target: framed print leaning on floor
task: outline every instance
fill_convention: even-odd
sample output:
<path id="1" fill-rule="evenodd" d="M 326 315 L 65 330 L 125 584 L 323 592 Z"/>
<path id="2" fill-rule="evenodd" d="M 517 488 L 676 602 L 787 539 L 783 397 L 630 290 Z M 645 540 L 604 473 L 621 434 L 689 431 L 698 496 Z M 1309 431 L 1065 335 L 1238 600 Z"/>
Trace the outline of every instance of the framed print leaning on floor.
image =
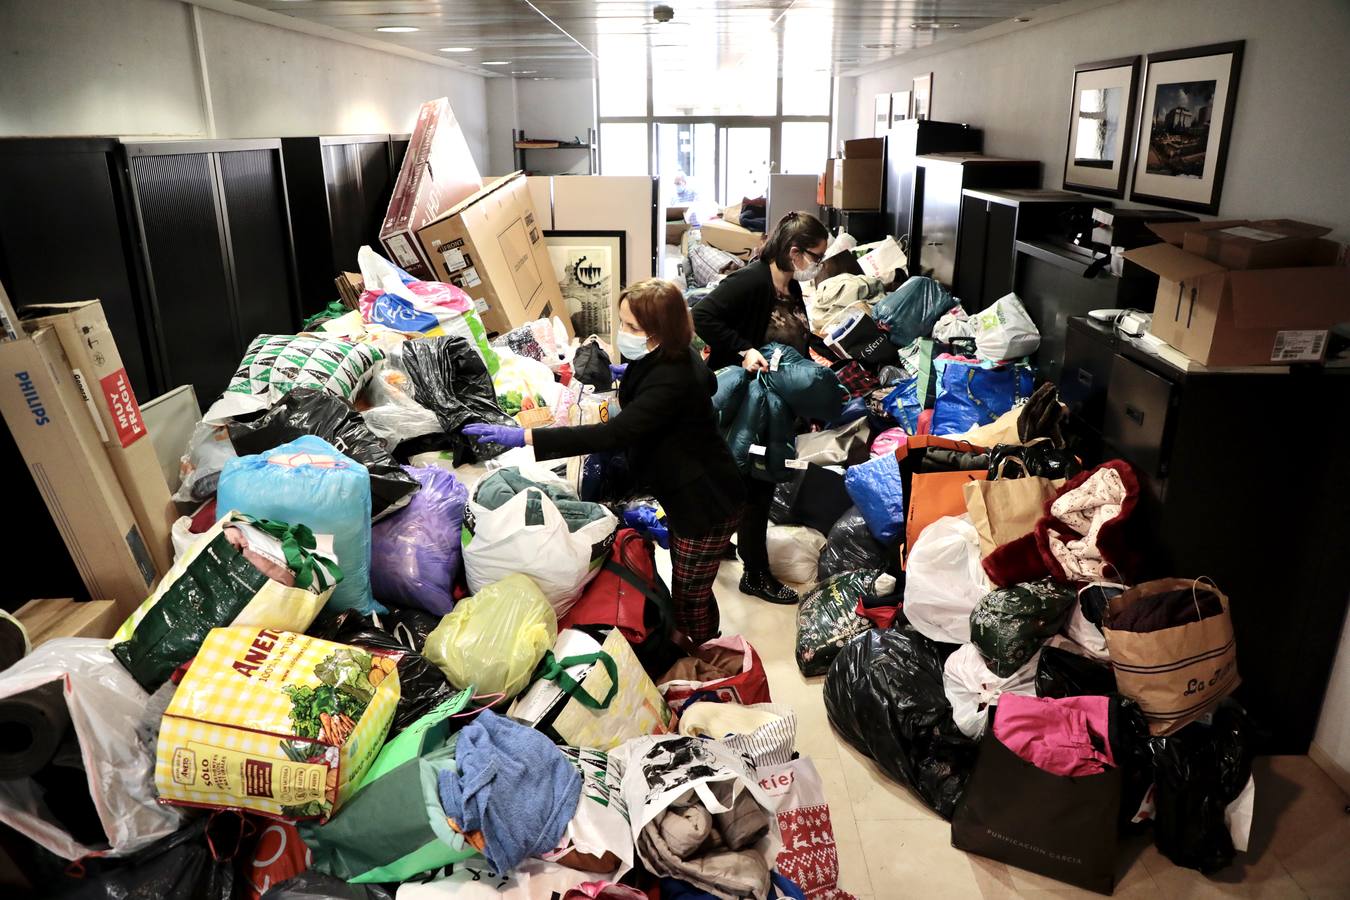
<path id="1" fill-rule="evenodd" d="M 626 268 L 625 231 L 545 230 L 543 233 L 562 296 L 575 333 L 582 338 L 594 334 L 608 337 L 617 318 L 617 306 L 623 287 Z"/>
<path id="2" fill-rule="evenodd" d="M 1245 41 L 1234 42 L 1148 54 L 1130 200 L 1208 214 L 1217 214 L 1228 150 Z"/>
<path id="3" fill-rule="evenodd" d="M 1135 96 L 1141 59 L 1137 56 L 1077 65 L 1074 72 L 1063 183 L 1064 189 L 1124 198 L 1133 143 L 1131 139 L 1136 111 Z"/>

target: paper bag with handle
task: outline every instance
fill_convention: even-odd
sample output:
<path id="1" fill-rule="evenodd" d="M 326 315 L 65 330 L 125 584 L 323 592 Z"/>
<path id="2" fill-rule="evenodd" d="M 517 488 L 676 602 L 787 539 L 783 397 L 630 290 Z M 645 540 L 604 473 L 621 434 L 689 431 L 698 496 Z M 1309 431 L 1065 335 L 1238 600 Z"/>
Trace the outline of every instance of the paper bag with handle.
<path id="1" fill-rule="evenodd" d="M 1228 598 L 1206 579 L 1169 578 L 1143 583 L 1110 600 L 1103 629 L 1120 693 L 1138 702 L 1154 736 L 1173 733 L 1211 710 L 1240 684 Z"/>
<path id="2" fill-rule="evenodd" d="M 1005 477 L 1004 470 L 1024 465 L 1020 459 L 1006 458 L 1001 461 L 997 479 L 967 482 L 963 486 L 966 509 L 980 537 L 981 556 L 987 556 L 1000 546 L 1032 532 L 1039 518 L 1044 515 L 1047 502 L 1055 497 L 1064 483 L 1063 479 L 1054 480 L 1038 477 Z"/>

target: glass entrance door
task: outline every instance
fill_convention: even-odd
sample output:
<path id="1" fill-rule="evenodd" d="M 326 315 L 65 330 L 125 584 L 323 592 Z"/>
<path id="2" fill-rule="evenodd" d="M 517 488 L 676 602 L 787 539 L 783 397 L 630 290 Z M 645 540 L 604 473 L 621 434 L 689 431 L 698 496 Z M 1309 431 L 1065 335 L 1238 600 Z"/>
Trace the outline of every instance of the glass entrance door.
<path id="1" fill-rule="evenodd" d="M 765 194 L 768 184 L 768 175 L 773 170 L 772 147 L 772 129 L 768 127 L 725 126 L 718 129 L 718 143 L 721 160 L 719 179 L 719 200 L 725 205 L 731 205 L 746 197 L 759 197 Z"/>

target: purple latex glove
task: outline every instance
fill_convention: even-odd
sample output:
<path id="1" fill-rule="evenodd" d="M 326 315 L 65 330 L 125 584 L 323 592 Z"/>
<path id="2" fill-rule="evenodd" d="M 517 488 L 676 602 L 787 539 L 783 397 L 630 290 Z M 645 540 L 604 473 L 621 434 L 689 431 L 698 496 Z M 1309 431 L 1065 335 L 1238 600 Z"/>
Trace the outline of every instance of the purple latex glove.
<path id="1" fill-rule="evenodd" d="M 524 428 L 476 423 L 465 425 L 462 430 L 462 434 L 479 444 L 486 443 L 496 443 L 509 448 L 523 447 L 525 442 L 525 432 Z"/>
<path id="2" fill-rule="evenodd" d="M 625 373 L 628 366 L 625 362 L 624 364 L 611 364 L 609 367 L 612 379 L 616 381 L 621 379 Z"/>

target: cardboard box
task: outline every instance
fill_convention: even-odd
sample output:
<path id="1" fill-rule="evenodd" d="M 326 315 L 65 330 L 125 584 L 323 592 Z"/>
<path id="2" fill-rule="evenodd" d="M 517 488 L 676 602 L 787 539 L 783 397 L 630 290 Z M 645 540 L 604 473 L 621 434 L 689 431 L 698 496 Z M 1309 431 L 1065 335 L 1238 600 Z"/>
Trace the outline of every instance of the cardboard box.
<path id="1" fill-rule="evenodd" d="M 844 159 L 834 161 L 833 178 L 832 207 L 849 210 L 878 210 L 882 208 L 882 197 L 885 178 L 885 141 L 882 137 L 844 141 Z"/>
<path id="2" fill-rule="evenodd" d="M 434 267 L 415 236 L 418 229 L 442 216 L 446 211 L 483 188 L 483 183 L 462 132 L 445 97 L 423 104 L 395 185 L 380 235 L 380 240 L 393 262 L 421 280 L 434 280 Z"/>
<path id="3" fill-rule="evenodd" d="M 434 279 L 460 286 L 473 299 L 486 329 L 501 333 L 541 317 L 559 316 L 570 329 L 570 321 L 543 233 L 536 218 L 525 176 L 517 172 L 459 202 L 437 220 L 419 229 L 416 234 L 421 250 L 431 262 Z"/>
<path id="4" fill-rule="evenodd" d="M 701 225 L 701 239 L 709 245 L 742 259 L 748 260 L 764 239 L 763 233 L 750 231 L 742 226 L 723 220 L 713 220 Z"/>
<path id="5" fill-rule="evenodd" d="M 1297 362 L 1319 362 L 1324 358 L 1331 326 L 1350 319 L 1350 268 L 1331 265 L 1273 269 L 1233 270 L 1165 242 L 1124 252 L 1125 258 L 1159 275 L 1159 288 L 1149 331 L 1200 364 L 1213 367 L 1284 365 Z"/>
<path id="6" fill-rule="evenodd" d="M 70 598 L 58 599 L 34 599 L 20 607 L 14 614 L 27 633 L 31 647 L 36 648 L 50 639 L 71 637 L 92 638 L 110 638 L 123 621 L 113 601 L 99 600 L 80 602 Z"/>
<path id="7" fill-rule="evenodd" d="M 818 204 L 829 207 L 833 207 L 834 179 L 834 167 L 836 162 L 832 157 L 826 160 L 823 174 L 818 178 L 817 199 Z"/>
<path id="8" fill-rule="evenodd" d="M 103 446 L 102 440 L 76 385 L 56 331 L 46 327 L 25 338 L 0 343 L 0 409 L 92 598 L 116 601 L 120 615 L 128 615 L 147 597 L 157 580 L 154 563 Z"/>
<path id="9" fill-rule="evenodd" d="M 24 308 L 25 328 L 33 330 L 50 327 L 56 330 L 76 383 L 88 407 L 107 454 L 159 573 L 164 575 L 173 564 L 171 529 L 177 513 L 136 398 L 99 300 L 33 305 Z"/>
<path id="10" fill-rule="evenodd" d="M 1254 269 L 1311 265 L 1319 252 L 1319 239 L 1332 229 L 1291 220 L 1259 220 L 1217 228 L 1191 230 L 1184 235 L 1182 245 L 1184 250 L 1218 263 L 1230 269 Z"/>

